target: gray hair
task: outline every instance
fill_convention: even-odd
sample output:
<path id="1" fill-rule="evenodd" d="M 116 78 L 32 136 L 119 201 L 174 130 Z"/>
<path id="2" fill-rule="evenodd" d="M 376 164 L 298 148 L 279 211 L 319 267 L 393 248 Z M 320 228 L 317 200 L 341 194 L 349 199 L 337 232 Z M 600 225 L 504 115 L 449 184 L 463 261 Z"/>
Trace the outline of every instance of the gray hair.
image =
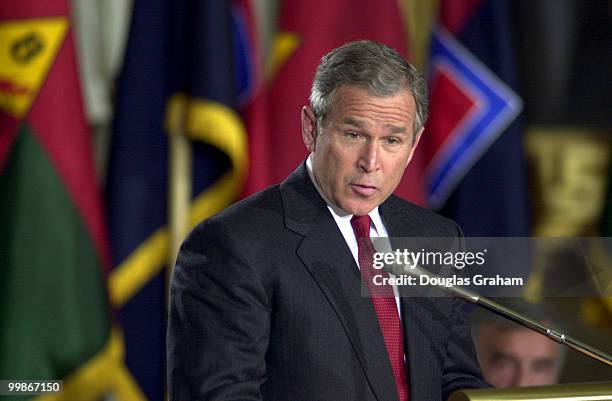
<path id="1" fill-rule="evenodd" d="M 324 120 L 330 111 L 336 90 L 344 85 L 354 85 L 365 89 L 374 95 L 382 97 L 393 96 L 401 90 L 407 89 L 413 97 L 415 104 L 415 113 L 413 127 L 413 141 L 427 120 L 428 108 L 428 98 L 426 82 L 418 71 L 401 56 L 397 51 L 390 47 L 370 40 L 363 40 L 345 44 L 333 50 L 322 58 L 315 75 L 310 96 L 311 107 L 317 120 L 317 125 L 321 126 Z"/>

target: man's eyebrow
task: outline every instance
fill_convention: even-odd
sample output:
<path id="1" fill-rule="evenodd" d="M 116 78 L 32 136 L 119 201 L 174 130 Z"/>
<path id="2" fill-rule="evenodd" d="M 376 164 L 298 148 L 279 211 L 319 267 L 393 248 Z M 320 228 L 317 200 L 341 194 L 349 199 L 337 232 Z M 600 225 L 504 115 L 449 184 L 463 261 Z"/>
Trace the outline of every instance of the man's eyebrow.
<path id="1" fill-rule="evenodd" d="M 551 366 L 555 364 L 555 361 L 553 357 L 540 357 L 531 362 L 535 365 L 542 366 Z"/>
<path id="2" fill-rule="evenodd" d="M 385 126 L 390 129 L 392 133 L 397 134 L 402 134 L 407 133 L 407 130 L 405 126 L 397 126 L 389 124 Z"/>
<path id="3" fill-rule="evenodd" d="M 342 120 L 342 124 L 350 125 L 359 128 L 363 128 L 367 127 L 367 125 L 364 121 L 357 120 L 351 117 L 347 117 Z M 407 133 L 407 131 L 406 127 L 402 126 L 398 126 L 390 124 L 389 124 L 385 126 L 390 129 L 392 133 L 397 134 L 402 134 Z"/>

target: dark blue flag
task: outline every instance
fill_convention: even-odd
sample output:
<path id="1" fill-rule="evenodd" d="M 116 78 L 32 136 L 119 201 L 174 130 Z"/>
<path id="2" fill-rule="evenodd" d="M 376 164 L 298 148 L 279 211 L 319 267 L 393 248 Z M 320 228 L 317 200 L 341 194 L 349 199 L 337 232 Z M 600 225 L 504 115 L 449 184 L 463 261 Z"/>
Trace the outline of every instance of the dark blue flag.
<path id="1" fill-rule="evenodd" d="M 168 171 L 168 136 L 170 132 L 183 132 L 192 142 L 192 203 L 190 209 L 190 225 L 195 224 L 232 202 L 240 191 L 245 169 L 247 148 L 245 132 L 240 118 L 235 110 L 250 88 L 249 47 L 242 2 L 223 0 L 136 0 L 134 6 L 130 34 L 123 67 L 118 83 L 117 104 L 107 188 L 107 203 L 114 270 L 109 285 L 113 304 L 118 309 L 125 340 L 125 361 L 135 381 L 149 400 L 162 400 L 165 386 L 166 271 L 169 249 L 167 225 Z"/>
<path id="2" fill-rule="evenodd" d="M 469 160 L 449 166 L 462 174 L 449 184 L 448 191 L 440 200 L 441 212 L 457 221 L 468 236 L 529 236 L 528 194 L 526 183 L 526 171 L 522 141 L 521 121 L 518 115 L 523 105 L 517 93 L 517 69 L 514 52 L 512 23 L 509 2 L 504 0 L 460 1 L 445 1 L 441 3 L 441 17 L 439 33 L 441 29 L 460 50 L 455 53 L 452 45 L 448 49 L 435 37 L 433 42 L 432 61 L 437 51 L 447 52 L 460 61 L 450 63 L 458 72 L 463 87 L 478 88 L 471 91 L 472 96 L 482 98 L 475 102 L 482 105 L 481 110 L 475 112 L 473 142 L 457 146 L 456 157 L 460 160 L 461 152 L 474 152 Z M 470 64 L 477 64 L 480 68 L 470 70 Z M 469 135 L 459 141 L 469 141 Z M 464 129 L 471 124 L 462 124 Z"/>
<path id="3" fill-rule="evenodd" d="M 440 5 L 441 18 L 433 34 L 429 72 L 432 95 L 431 117 L 423 146 L 434 150 L 426 169 L 426 196 L 429 205 L 457 221 L 468 236 L 527 236 L 529 232 L 529 219 L 524 154 L 521 141 L 521 127 L 519 115 L 523 104 L 517 93 L 517 71 L 513 46 L 513 33 L 509 3 L 503 0 L 443 0 Z"/>

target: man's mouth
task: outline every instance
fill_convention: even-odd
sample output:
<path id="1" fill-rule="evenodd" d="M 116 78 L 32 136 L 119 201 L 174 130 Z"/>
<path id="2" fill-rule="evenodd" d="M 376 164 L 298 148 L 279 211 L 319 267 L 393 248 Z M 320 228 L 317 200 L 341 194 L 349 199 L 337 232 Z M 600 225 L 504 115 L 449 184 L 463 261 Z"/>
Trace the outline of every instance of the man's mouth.
<path id="1" fill-rule="evenodd" d="M 357 193 L 363 196 L 370 196 L 374 194 L 378 190 L 377 187 L 369 185 L 359 184 L 350 184 L 351 188 Z"/>

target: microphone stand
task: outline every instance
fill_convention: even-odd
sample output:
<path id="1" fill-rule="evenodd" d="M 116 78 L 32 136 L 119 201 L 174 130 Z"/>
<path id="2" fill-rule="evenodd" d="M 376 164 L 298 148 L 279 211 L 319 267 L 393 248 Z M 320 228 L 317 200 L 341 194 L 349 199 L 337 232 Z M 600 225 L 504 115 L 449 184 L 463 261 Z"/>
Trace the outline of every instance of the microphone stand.
<path id="1" fill-rule="evenodd" d="M 530 318 L 493 301 L 481 296 L 470 290 L 461 287 L 453 286 L 447 287 L 443 285 L 436 285 L 440 288 L 471 303 L 478 305 L 498 315 L 515 322 L 525 327 L 541 334 L 558 343 L 563 344 L 581 353 L 612 367 L 612 356 L 578 340 L 562 333 L 553 330 Z M 426 271 L 420 267 L 405 267 L 402 271 L 403 274 L 407 274 L 413 276 L 423 275 L 434 278 L 439 277 Z"/>

